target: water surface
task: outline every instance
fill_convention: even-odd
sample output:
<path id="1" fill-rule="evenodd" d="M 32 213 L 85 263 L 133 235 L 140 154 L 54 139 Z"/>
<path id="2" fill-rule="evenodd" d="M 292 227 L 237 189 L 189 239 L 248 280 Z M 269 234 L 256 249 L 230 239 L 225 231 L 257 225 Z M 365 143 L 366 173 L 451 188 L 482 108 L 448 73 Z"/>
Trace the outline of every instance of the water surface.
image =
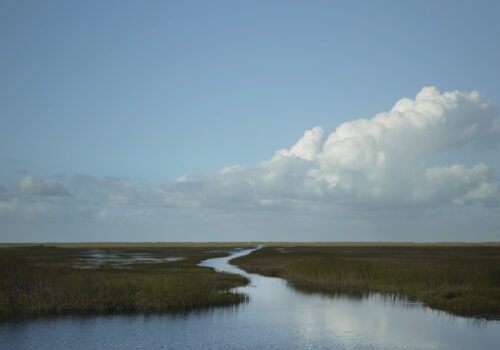
<path id="1" fill-rule="evenodd" d="M 480 321 L 473 319 L 452 316 L 444 312 L 433 311 L 421 304 L 387 299 L 375 294 L 367 298 L 332 297 L 315 294 L 305 294 L 289 288 L 284 280 L 246 273 L 227 262 L 234 257 L 247 254 L 253 250 L 236 250 L 233 256 L 206 260 L 201 264 L 222 271 L 242 274 L 250 278 L 252 284 L 235 290 L 250 295 L 250 302 L 236 307 L 217 308 L 180 315 L 122 315 L 110 316 L 42 318 L 33 320 L 0 324 L 0 347 L 8 349 L 223 349 L 500 349 L 500 321 Z"/>
<path id="2" fill-rule="evenodd" d="M 155 263 L 175 261 L 183 260 L 185 257 L 163 257 L 159 258 L 150 256 L 148 253 L 127 253 L 121 252 L 117 255 L 106 250 L 98 249 L 92 249 L 87 252 L 84 257 L 79 259 L 75 262 L 67 265 L 74 268 L 89 269 L 99 267 L 103 265 L 108 265 L 115 268 L 130 268 L 130 264 L 145 263 Z"/>

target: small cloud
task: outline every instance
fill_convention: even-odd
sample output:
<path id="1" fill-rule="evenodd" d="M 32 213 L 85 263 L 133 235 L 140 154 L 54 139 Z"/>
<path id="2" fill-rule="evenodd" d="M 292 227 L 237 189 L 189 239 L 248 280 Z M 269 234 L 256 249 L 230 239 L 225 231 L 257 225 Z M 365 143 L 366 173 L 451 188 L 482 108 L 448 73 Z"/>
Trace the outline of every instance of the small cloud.
<path id="1" fill-rule="evenodd" d="M 100 211 L 96 214 L 96 218 L 101 221 L 105 221 L 107 219 L 108 215 L 108 213 L 106 209 L 104 209 Z"/>
<path id="2" fill-rule="evenodd" d="M 4 201 L 0 200 L 0 214 L 9 213 L 14 212 L 16 209 L 18 204 L 18 200 L 17 198 L 13 198 L 15 199 Z"/>
<path id="3" fill-rule="evenodd" d="M 62 185 L 56 182 L 51 180 L 41 179 L 37 179 L 30 176 L 26 176 L 17 183 L 17 189 L 20 194 L 28 195 L 43 196 L 67 196 L 71 193 Z"/>

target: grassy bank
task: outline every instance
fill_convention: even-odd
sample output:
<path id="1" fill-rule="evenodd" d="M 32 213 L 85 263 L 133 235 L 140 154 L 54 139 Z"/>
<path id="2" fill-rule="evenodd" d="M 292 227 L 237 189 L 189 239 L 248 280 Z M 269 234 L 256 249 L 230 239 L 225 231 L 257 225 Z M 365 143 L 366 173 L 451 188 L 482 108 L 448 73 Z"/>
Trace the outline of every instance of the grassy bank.
<path id="1" fill-rule="evenodd" d="M 247 271 L 270 276 L 278 276 L 287 280 L 290 285 L 302 291 L 361 296 L 371 292 L 396 295 L 422 301 L 434 309 L 444 310 L 459 315 L 500 319 L 500 246 L 494 244 L 474 245 L 387 245 L 381 244 L 377 245 L 343 244 L 343 245 L 267 247 L 246 256 L 232 260 L 232 263 Z"/>
<path id="2" fill-rule="evenodd" d="M 229 292 L 230 288 L 247 284 L 249 280 L 239 275 L 219 273 L 210 268 L 195 266 L 203 259 L 229 255 L 215 246 L 183 247 L 179 246 L 167 247 L 136 247 L 130 245 L 126 247 L 96 247 L 100 256 L 112 255 L 114 261 L 126 261 L 118 266 L 113 262 L 104 260 L 101 264 L 88 264 L 89 249 L 81 247 L 65 248 L 45 246 L 21 246 L 0 248 L 0 318 L 5 319 L 21 316 L 93 313 L 102 314 L 136 312 L 177 312 L 214 306 L 234 305 L 246 300 L 246 296 Z M 154 260 L 146 263 L 137 261 L 137 256 L 146 257 Z M 165 257 L 183 259 L 176 261 L 160 261 Z"/>

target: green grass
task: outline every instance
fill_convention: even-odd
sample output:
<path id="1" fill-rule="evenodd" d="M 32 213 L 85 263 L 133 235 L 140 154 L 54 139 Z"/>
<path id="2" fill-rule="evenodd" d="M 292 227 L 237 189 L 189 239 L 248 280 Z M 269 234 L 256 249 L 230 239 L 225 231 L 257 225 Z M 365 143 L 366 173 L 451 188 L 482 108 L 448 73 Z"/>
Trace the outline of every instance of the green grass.
<path id="1" fill-rule="evenodd" d="M 228 255 L 218 249 L 250 245 L 235 243 L 158 243 L 83 243 L 54 245 L 12 244 L 0 244 L 0 318 L 7 319 L 20 316 L 95 313 L 101 314 L 137 312 L 178 312 L 214 306 L 234 305 L 246 300 L 245 295 L 230 293 L 231 288 L 247 284 L 248 280 L 242 276 L 218 273 L 211 269 L 197 266 L 201 260 Z M 267 247 L 231 261 L 246 271 L 285 278 L 291 285 L 303 291 L 360 296 L 373 292 L 402 296 L 422 301 L 431 307 L 459 315 L 500 319 L 500 245 L 493 243 L 474 244 L 336 243 L 266 243 Z M 180 257 L 184 260 L 170 262 L 126 265 L 122 269 L 107 263 L 92 269 L 72 269 L 91 249 L 96 249 L 122 258 L 138 252 L 155 258 Z M 287 252 L 279 251 L 280 246 Z"/>
<path id="2" fill-rule="evenodd" d="M 78 263 L 89 252 L 88 248 L 65 248 L 46 246 L 24 246 L 6 247 L 0 250 L 0 319 L 7 319 L 23 316 L 96 313 L 101 314 L 138 312 L 142 313 L 161 312 L 179 312 L 206 307 L 234 305 L 248 300 L 245 295 L 230 292 L 230 288 L 245 285 L 249 282 L 244 276 L 216 272 L 211 268 L 196 266 L 203 259 L 229 255 L 224 252 L 214 250 L 215 246 L 206 247 L 200 246 L 183 247 L 179 246 L 170 247 L 136 246 L 131 245 L 126 247 L 112 247 L 104 246 L 103 251 L 118 256 L 126 256 L 132 253 L 139 253 L 158 258 L 165 257 L 183 257 L 183 260 L 157 263 L 136 263 L 119 267 L 104 264 L 97 268 L 79 269 L 69 267 Z"/>
<path id="3" fill-rule="evenodd" d="M 447 311 L 457 315 L 496 319 L 500 319 L 500 247 L 495 244 L 469 245 L 465 244 L 455 245 L 390 245 L 379 245 L 346 244 L 316 246 L 308 245 L 284 247 L 286 253 L 278 250 L 274 247 L 267 247 L 231 261 L 248 272 L 281 277 L 287 280 L 290 285 L 302 291 L 332 294 L 342 294 L 360 297 L 372 292 L 399 296 L 422 301 L 432 308 Z"/>

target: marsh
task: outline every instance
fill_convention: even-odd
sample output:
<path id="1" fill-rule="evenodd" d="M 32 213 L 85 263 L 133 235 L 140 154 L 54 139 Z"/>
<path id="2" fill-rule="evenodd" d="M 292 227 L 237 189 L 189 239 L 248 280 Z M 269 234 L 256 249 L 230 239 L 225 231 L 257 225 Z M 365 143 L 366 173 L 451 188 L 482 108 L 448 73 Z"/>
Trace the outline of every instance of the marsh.
<path id="1" fill-rule="evenodd" d="M 61 349 L 70 346 L 75 349 L 94 348 L 155 348 L 174 349 L 181 348 L 204 349 L 234 348 L 249 349 L 261 348 L 288 349 L 326 348 L 351 349 L 494 349 L 499 340 L 500 322 L 479 317 L 462 317 L 433 309 L 423 303 L 400 296 L 393 296 L 377 293 L 366 293 L 361 296 L 348 293 L 329 293 L 298 289 L 284 279 L 246 272 L 232 264 L 253 263 L 257 265 L 262 264 L 264 257 L 275 259 L 275 266 L 268 265 L 277 273 L 282 262 L 274 252 L 298 261 L 298 257 L 271 246 L 258 249 L 237 249 L 226 247 L 211 249 L 209 254 L 221 254 L 202 261 L 198 268 L 239 277 L 250 284 L 227 290 L 235 295 L 245 295 L 246 302 L 220 307 L 204 308 L 189 312 L 117 314 L 77 316 L 45 317 L 5 322 L 0 325 L 0 340 L 14 348 L 46 348 Z M 310 252 L 330 251 L 332 247 L 306 247 L 284 247 L 286 251 L 302 251 L 302 260 Z M 350 252 L 356 251 L 355 247 L 349 247 Z M 357 254 L 367 250 L 366 245 Z"/>

